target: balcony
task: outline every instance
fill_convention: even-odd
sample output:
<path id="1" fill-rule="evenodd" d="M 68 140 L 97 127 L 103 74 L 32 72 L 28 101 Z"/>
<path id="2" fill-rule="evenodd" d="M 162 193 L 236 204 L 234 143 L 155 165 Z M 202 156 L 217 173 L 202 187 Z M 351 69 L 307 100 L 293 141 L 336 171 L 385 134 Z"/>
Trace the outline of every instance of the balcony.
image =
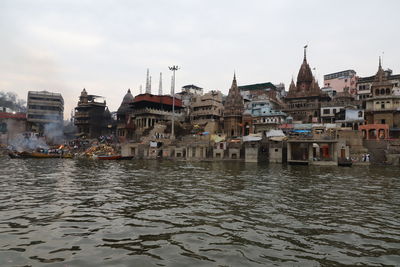
<path id="1" fill-rule="evenodd" d="M 89 124 L 89 120 L 75 120 L 74 123 L 76 125 L 84 125 Z"/>
<path id="2" fill-rule="evenodd" d="M 89 113 L 87 112 L 76 112 L 74 116 L 76 118 L 87 118 L 89 117 Z"/>

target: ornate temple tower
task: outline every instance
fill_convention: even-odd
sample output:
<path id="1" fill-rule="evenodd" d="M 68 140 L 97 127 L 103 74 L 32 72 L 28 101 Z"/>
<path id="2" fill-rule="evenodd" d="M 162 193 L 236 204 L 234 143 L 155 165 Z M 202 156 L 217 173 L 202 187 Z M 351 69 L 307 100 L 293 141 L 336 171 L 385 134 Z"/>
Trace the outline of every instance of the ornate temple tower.
<path id="1" fill-rule="evenodd" d="M 243 97 L 241 95 L 239 89 L 237 85 L 236 76 L 234 75 L 233 81 L 224 105 L 224 132 L 227 137 L 242 136 L 242 116 L 244 109 Z"/>
<path id="2" fill-rule="evenodd" d="M 378 70 L 373 79 L 371 89 L 372 97 L 365 100 L 366 107 L 365 110 L 365 118 L 368 124 L 375 124 L 379 125 L 386 124 L 389 126 L 390 134 L 392 138 L 399 138 L 400 136 L 400 75 L 392 75 L 392 71 L 382 69 L 381 60 L 379 57 L 379 63 Z M 382 134 L 377 130 L 379 138 L 382 138 Z M 388 136 L 383 135 L 384 139 Z"/>
<path id="3" fill-rule="evenodd" d="M 306 123 L 319 122 L 320 112 L 320 105 L 321 101 L 328 101 L 329 99 L 328 95 L 323 94 L 318 84 L 313 75 L 310 67 L 307 61 L 306 52 L 307 45 L 304 48 L 304 56 L 302 64 L 300 68 L 297 77 L 297 81 L 295 85 L 293 78 L 290 85 L 288 94 L 285 99 L 286 107 L 284 111 L 292 117 L 294 121 L 300 121 Z"/>

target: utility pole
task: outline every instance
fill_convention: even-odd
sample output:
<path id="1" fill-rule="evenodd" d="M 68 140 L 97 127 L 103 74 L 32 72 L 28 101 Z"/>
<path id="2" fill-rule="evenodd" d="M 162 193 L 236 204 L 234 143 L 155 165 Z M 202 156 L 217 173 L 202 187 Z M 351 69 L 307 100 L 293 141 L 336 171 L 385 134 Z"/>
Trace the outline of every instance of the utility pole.
<path id="1" fill-rule="evenodd" d="M 172 120 L 171 135 L 170 139 L 175 139 L 174 127 L 175 113 L 175 73 L 179 68 L 178 66 L 174 65 L 171 67 L 169 67 L 169 71 L 170 69 L 173 73 L 172 80 L 171 88 L 172 86 L 172 96 L 173 98 L 172 103 Z"/>

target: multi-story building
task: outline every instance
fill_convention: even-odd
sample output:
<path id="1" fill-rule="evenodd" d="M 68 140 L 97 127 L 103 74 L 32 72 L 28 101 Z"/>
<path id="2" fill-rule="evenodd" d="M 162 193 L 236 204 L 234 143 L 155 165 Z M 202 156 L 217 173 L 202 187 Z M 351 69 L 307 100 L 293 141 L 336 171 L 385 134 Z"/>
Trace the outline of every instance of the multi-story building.
<path id="1" fill-rule="evenodd" d="M 243 135 L 248 135 L 254 133 L 262 133 L 264 137 L 268 131 L 272 129 L 277 129 L 280 124 L 284 123 L 287 116 L 284 112 L 273 108 L 276 107 L 275 103 L 268 99 L 263 100 L 255 100 L 247 103 L 243 116 L 244 131 Z"/>
<path id="2" fill-rule="evenodd" d="M 374 76 L 364 77 L 359 77 L 357 81 L 357 96 L 359 100 L 363 100 L 364 101 L 372 97 L 373 95 L 371 89 L 372 85 L 375 80 L 376 75 L 372 75 Z M 383 70 L 384 74 L 384 75 L 389 82 L 390 82 L 396 87 L 400 86 L 400 74 L 394 75 L 392 74 L 392 70 L 388 69 L 387 70 Z"/>
<path id="3" fill-rule="evenodd" d="M 324 75 L 324 87 L 329 87 L 331 88 L 338 93 L 341 92 L 346 91 L 350 93 L 351 95 L 355 95 L 357 91 L 356 82 L 357 84 L 357 79 L 356 72 L 353 70 L 344 70 L 346 71 L 342 71 Z"/>
<path id="4" fill-rule="evenodd" d="M 218 132 L 220 128 L 220 124 L 222 117 L 224 108 L 222 102 L 222 93 L 219 91 L 211 91 L 203 95 L 197 96 L 192 98 L 191 107 L 191 120 L 192 124 L 196 125 L 200 125 L 206 131 L 212 133 Z"/>
<path id="5" fill-rule="evenodd" d="M 354 95 L 350 94 L 346 88 L 345 91 L 337 93 L 333 96 L 329 102 L 322 102 L 321 104 L 320 121 L 323 123 L 334 123 L 338 115 L 337 114 L 346 110 L 347 109 L 352 109 L 350 110 L 361 108 L 361 101 L 356 100 Z"/>
<path id="6" fill-rule="evenodd" d="M 164 122 L 171 122 L 174 115 L 175 121 L 182 121 L 184 117 L 182 112 L 181 112 L 183 108 L 181 100 L 176 98 L 175 97 L 175 101 L 172 96 L 166 95 L 154 95 L 145 93 L 147 94 L 141 94 L 136 96 L 131 104 L 131 108 L 130 119 L 134 122 L 135 128 L 135 133 L 139 135 L 143 134 L 145 130 L 153 128 L 157 123 Z"/>
<path id="7" fill-rule="evenodd" d="M 46 130 L 46 127 L 51 127 L 55 129 L 62 129 L 63 125 L 63 121 L 64 101 L 62 95 L 58 93 L 53 93 L 45 91 L 28 91 L 27 108 L 27 126 L 28 130 L 36 132 L 40 134 L 44 134 Z"/>
<path id="8" fill-rule="evenodd" d="M 80 135 L 90 138 L 96 138 L 102 135 L 109 133 L 108 127 L 108 123 L 110 119 L 110 114 L 106 108 L 106 101 L 100 102 L 95 100 L 102 97 L 94 95 L 89 95 L 84 88 L 79 98 L 79 102 L 75 108 L 74 123 L 77 128 Z"/>
<path id="9" fill-rule="evenodd" d="M 242 121 L 242 117 L 244 109 L 244 105 L 243 98 L 237 85 L 236 76 L 234 75 L 233 81 L 227 97 L 226 97 L 224 105 L 224 116 L 223 114 L 224 122 L 224 132 L 227 137 L 235 137 L 243 135 L 242 128 L 243 128 Z"/>
<path id="10" fill-rule="evenodd" d="M 240 86 L 238 87 L 243 98 L 251 100 L 251 99 L 255 99 L 260 96 L 268 96 L 271 98 L 277 98 L 278 91 L 276 87 L 276 86 L 269 82 L 264 83 L 254 84 Z"/>
<path id="11" fill-rule="evenodd" d="M 371 90 L 372 96 L 366 100 L 365 118 L 368 124 L 385 124 L 389 126 L 389 130 L 391 137 L 399 137 L 400 133 L 400 75 L 392 75 L 391 72 L 384 71 L 379 60 L 379 65 L 378 70 L 371 85 Z"/>
<path id="12" fill-rule="evenodd" d="M 191 84 L 192 85 L 186 85 L 182 87 L 182 92 L 185 92 L 189 94 L 196 95 L 203 95 L 203 88 L 199 87 L 195 85 Z"/>
<path id="13" fill-rule="evenodd" d="M 320 110 L 321 102 L 329 101 L 330 97 L 326 93 L 322 92 L 312 73 L 310 66 L 307 62 L 306 55 L 306 50 L 304 50 L 304 58 L 297 77 L 297 82 L 295 86 L 293 79 L 290 85 L 288 94 L 285 99 L 286 105 L 285 109 L 283 111 L 292 117 L 294 121 L 298 121 L 306 123 L 317 122 L 319 121 L 320 114 Z"/>

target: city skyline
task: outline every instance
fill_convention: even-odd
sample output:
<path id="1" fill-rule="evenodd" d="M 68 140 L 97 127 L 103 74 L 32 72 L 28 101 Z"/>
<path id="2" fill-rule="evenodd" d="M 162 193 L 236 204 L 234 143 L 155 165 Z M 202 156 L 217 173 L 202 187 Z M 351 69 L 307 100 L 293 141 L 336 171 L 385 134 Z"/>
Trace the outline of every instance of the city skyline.
<path id="1" fill-rule="evenodd" d="M 374 1 L 334 2 L 330 5 L 316 1 L 284 1 L 277 3 L 270 1 L 254 1 L 247 3 L 236 1 L 177 1 L 169 2 L 159 1 L 155 3 L 96 1 L 60 1 L 56 3 L 49 1 L 1 1 L 0 26 L 3 41 L 0 45 L 2 56 L 0 63 L 0 91 L 15 91 L 21 99 L 25 99 L 29 90 L 40 91 L 44 90 L 61 93 L 65 101 L 64 117 L 68 118 L 71 110 L 75 107 L 83 87 L 89 93 L 104 96 L 111 111 L 116 111 L 129 87 L 134 95 L 138 94 L 140 84 L 144 89 L 146 82 L 146 71 L 149 67 L 152 78 L 152 92 L 157 95 L 159 72 L 163 73 L 164 93 L 168 93 L 172 74 L 167 66 L 177 65 L 182 68 L 177 72 L 176 85 L 177 90 L 187 84 L 195 84 L 208 90 L 220 90 L 227 95 L 235 69 L 239 85 L 264 82 L 285 83 L 287 91 L 292 76 L 295 80 L 303 57 L 303 46 L 308 44 L 308 61 L 322 87 L 323 75 L 347 69 L 354 69 L 359 76 L 370 76 L 375 74 L 378 67 L 378 57 L 383 55 L 383 67 L 392 69 L 397 74 L 400 70 L 400 56 L 397 51 L 398 36 L 392 34 L 390 29 L 396 27 L 396 11 L 400 5 L 397 1 L 385 1 L 385 5 Z"/>

